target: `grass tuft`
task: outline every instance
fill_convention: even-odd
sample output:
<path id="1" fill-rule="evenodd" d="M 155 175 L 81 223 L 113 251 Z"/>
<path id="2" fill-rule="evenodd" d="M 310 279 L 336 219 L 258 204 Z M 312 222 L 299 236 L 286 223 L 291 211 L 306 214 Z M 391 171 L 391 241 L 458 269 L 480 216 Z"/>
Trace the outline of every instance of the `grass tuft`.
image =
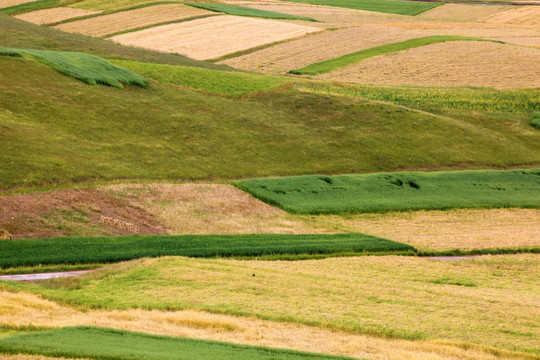
<path id="1" fill-rule="evenodd" d="M 535 112 L 533 116 L 533 118 L 530 123 L 531 126 L 539 130 L 540 130 L 540 112 Z"/>

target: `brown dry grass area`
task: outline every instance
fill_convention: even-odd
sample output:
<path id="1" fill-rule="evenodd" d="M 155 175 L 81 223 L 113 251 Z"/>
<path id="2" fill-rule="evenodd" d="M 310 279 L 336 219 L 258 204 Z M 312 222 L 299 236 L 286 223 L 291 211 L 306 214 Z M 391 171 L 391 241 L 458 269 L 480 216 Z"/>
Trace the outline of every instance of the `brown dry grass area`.
<path id="1" fill-rule="evenodd" d="M 36 0 L 1 0 L 0 3 L 0 8 L 6 8 L 23 4 L 38 1 Z"/>
<path id="2" fill-rule="evenodd" d="M 540 69 L 538 65 L 540 58 L 540 53 L 537 49 L 485 42 L 463 41 L 455 41 L 424 46 L 382 56 L 370 58 L 353 65 L 318 76 L 319 79 L 333 80 L 366 84 L 381 84 L 427 86 L 470 86 L 504 88 L 533 88 L 540 87 Z"/>
<path id="3" fill-rule="evenodd" d="M 522 6 L 510 9 L 487 16 L 479 20 L 488 23 L 499 24 L 509 24 L 526 25 L 530 26 L 539 27 L 540 25 L 540 6 Z"/>
<path id="4" fill-rule="evenodd" d="M 221 63 L 242 69 L 253 71 L 259 71 L 267 73 L 285 73 L 290 70 L 306 66 L 310 64 L 369 48 L 386 44 L 423 36 L 421 32 L 390 27 L 374 26 L 367 25 L 322 33 L 304 37 L 304 38 L 280 44 L 252 53 L 226 60 Z"/>
<path id="5" fill-rule="evenodd" d="M 523 359 L 523 356 L 507 351 L 497 349 L 497 354 L 491 353 L 491 349 L 473 345 L 465 347 L 460 344 L 442 341 L 416 341 L 392 340 L 353 334 L 289 323 L 279 323 L 251 318 L 243 318 L 227 315 L 218 315 L 192 310 L 169 312 L 142 310 L 138 309 L 109 311 L 99 310 L 81 311 L 60 305 L 31 294 L 0 291 L 0 324 L 58 327 L 79 325 L 100 326 L 165 335 L 222 341 L 244 344 L 284 348 L 381 360 L 488 360 Z M 46 360 L 42 357 L 22 357 L 8 358 L 12 360 Z"/>
<path id="6" fill-rule="evenodd" d="M 36 238 L 66 236 L 131 235 L 130 231 L 99 223 L 100 216 L 106 216 L 132 223 L 138 226 L 141 234 L 149 234 L 164 233 L 165 231 L 154 216 L 142 209 L 132 205 L 125 199 L 110 196 L 98 191 L 88 189 L 86 190 L 68 190 L 34 194 L 0 196 L 0 229 L 5 229 L 16 238 Z"/>
<path id="7" fill-rule="evenodd" d="M 227 234 L 250 233 L 285 233 L 289 234 L 304 233 L 328 233 L 334 231 L 332 227 L 314 224 L 257 200 L 250 195 L 230 185 L 208 184 L 155 184 L 153 185 L 117 185 L 100 188 L 105 193 L 127 198 L 135 206 L 143 208 L 154 216 L 169 229 L 169 234 Z"/>
<path id="8" fill-rule="evenodd" d="M 60 7 L 56 8 L 46 9 L 21 14 L 14 17 L 29 22 L 40 25 L 51 24 L 77 17 L 95 14 L 99 13 L 99 11 L 94 11 L 64 7 Z"/>
<path id="9" fill-rule="evenodd" d="M 461 249 L 465 250 L 495 248 L 540 247 L 540 210 L 528 209 L 498 209 L 480 210 L 458 209 L 445 211 L 425 211 L 377 214 L 360 214 L 344 218 L 332 216 L 324 216 L 320 219 L 330 223 L 340 224 L 345 231 L 363 232 L 372 235 L 410 244 L 421 250 L 439 251 L 454 249 Z"/>
<path id="10" fill-rule="evenodd" d="M 150 25 L 171 21 L 180 20 L 203 15 L 216 14 L 209 11 L 179 4 L 164 4 L 127 11 L 120 12 L 108 15 L 62 24 L 55 28 L 69 32 L 82 34 L 90 36 L 103 36 L 127 30 L 134 29 Z"/>
<path id="11" fill-rule="evenodd" d="M 275 42 L 305 35 L 320 30 L 317 28 L 272 20 L 224 15 L 174 24 L 165 25 L 112 37 L 111 40 L 124 45 L 140 47 L 160 51 L 182 54 L 198 60 L 203 60 L 217 58 L 232 53 Z"/>
<path id="12" fill-rule="evenodd" d="M 515 8 L 515 6 L 489 5 L 491 6 L 481 5 L 455 4 L 445 4 L 415 16 L 416 19 L 461 22 L 472 22 L 480 20 L 484 17 L 499 13 L 499 12 Z"/>

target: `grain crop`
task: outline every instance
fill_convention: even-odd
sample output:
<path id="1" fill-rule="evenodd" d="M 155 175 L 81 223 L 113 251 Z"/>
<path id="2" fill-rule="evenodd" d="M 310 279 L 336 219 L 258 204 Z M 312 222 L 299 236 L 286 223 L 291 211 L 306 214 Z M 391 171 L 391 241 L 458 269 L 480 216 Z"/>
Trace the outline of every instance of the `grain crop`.
<path id="1" fill-rule="evenodd" d="M 320 30 L 317 28 L 272 20 L 225 15 L 181 23 L 158 26 L 153 28 L 112 37 L 111 40 L 124 45 L 141 47 L 166 52 L 179 53 L 195 59 L 211 59 L 220 57 L 228 54 L 271 43 L 305 35 Z"/>
<path id="2" fill-rule="evenodd" d="M 0 9 L 4 8 L 8 8 L 10 7 L 19 5 L 34 2 L 38 0 L 2 0 L 0 3 Z"/>
<path id="3" fill-rule="evenodd" d="M 43 25 L 50 24 L 81 16 L 91 15 L 99 13 L 98 11 L 93 11 L 80 9 L 76 9 L 67 7 L 59 7 L 55 8 L 39 10 L 21 14 L 14 17 L 16 18 L 36 24 Z"/>
<path id="4" fill-rule="evenodd" d="M 540 87 L 540 68 L 537 64 L 540 57 L 539 50 L 531 48 L 485 42 L 473 42 L 458 41 L 454 42 L 439 43 L 365 60 L 357 64 L 317 76 L 322 79 L 371 84 L 413 85 L 426 86 L 467 86 L 509 88 L 531 88 Z"/>
<path id="5" fill-rule="evenodd" d="M 493 6 L 461 4 L 445 4 L 435 8 L 416 16 L 417 19 L 456 22 L 474 22 L 484 17 L 499 13 L 499 12 L 513 8 L 512 6 L 492 5 Z"/>
<path id="6" fill-rule="evenodd" d="M 483 22 L 498 24 L 512 24 L 533 26 L 537 28 L 540 27 L 540 6 L 521 6 L 504 11 L 489 15 L 479 20 Z"/>
<path id="7" fill-rule="evenodd" d="M 64 31 L 82 34 L 92 36 L 102 36 L 128 30 L 165 22 L 212 14 L 212 12 L 192 7 L 179 4 L 164 4 L 132 10 L 71 22 L 66 23 L 56 26 L 56 28 Z"/>

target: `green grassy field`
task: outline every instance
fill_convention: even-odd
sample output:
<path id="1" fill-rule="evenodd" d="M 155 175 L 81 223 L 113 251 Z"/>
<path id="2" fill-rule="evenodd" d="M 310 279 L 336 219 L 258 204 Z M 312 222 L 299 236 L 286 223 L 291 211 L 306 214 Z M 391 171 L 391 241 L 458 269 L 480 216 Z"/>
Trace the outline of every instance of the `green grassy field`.
<path id="1" fill-rule="evenodd" d="M 455 41 L 493 41 L 475 38 L 456 36 L 430 36 L 428 37 L 417 38 L 395 43 L 375 47 L 348 54 L 335 58 L 311 64 L 305 67 L 288 71 L 292 74 L 303 75 L 315 75 L 324 73 L 353 64 L 368 58 L 395 52 L 442 42 Z"/>
<path id="2" fill-rule="evenodd" d="M 288 0 L 290 1 L 300 3 L 306 3 L 314 5 L 322 5 L 340 7 L 358 10 L 370 11 L 396 14 L 414 16 L 443 4 L 442 2 L 431 2 L 409 1 L 368 0 L 334 0 L 330 1 L 326 0 Z"/>
<path id="3" fill-rule="evenodd" d="M 530 123 L 531 126 L 535 128 L 540 130 L 540 112 L 535 112 L 533 116 L 533 118 Z"/>
<path id="4" fill-rule="evenodd" d="M 273 76 L 236 72 L 228 72 L 205 69 L 165 65 L 161 65 L 138 62 L 114 60 L 113 63 L 164 84 L 177 85 L 209 94 L 226 95 L 236 97 L 252 94 L 264 93 L 278 90 L 288 84 L 292 85 L 293 81 L 284 77 Z"/>
<path id="5" fill-rule="evenodd" d="M 199 340 L 184 338 L 152 335 L 141 333 L 94 327 L 70 327 L 57 330 L 34 332 L 6 337 L 0 340 L 0 353 L 15 354 L 34 354 L 50 356 L 115 360 L 195 360 L 212 359 L 235 360 L 276 360 L 341 359 L 345 360 L 350 358 L 261 347 L 238 345 L 229 343 Z"/>
<path id="6" fill-rule="evenodd" d="M 49 66 L 64 75 L 71 76 L 88 84 L 92 85 L 101 84 L 123 89 L 123 84 L 136 85 L 143 87 L 147 87 L 147 81 L 140 75 L 125 69 L 115 66 L 101 58 L 94 55 L 74 52 L 63 52 L 36 50 L 4 48 L 0 47 L 0 56 L 19 57 L 27 57 L 41 62 Z"/>
<path id="7" fill-rule="evenodd" d="M 44 9 L 57 6 L 62 0 L 39 0 L 35 1 L 0 9 L 0 13 L 3 13 L 9 15 L 13 15 L 21 13 Z"/>
<path id="8" fill-rule="evenodd" d="M 146 257 L 155 257 L 171 255 L 197 257 L 255 257 L 267 255 L 310 255 L 317 254 L 336 255 L 344 253 L 350 254 L 389 253 L 414 253 L 415 249 L 412 246 L 361 234 L 310 235 L 258 234 L 248 235 L 210 235 L 144 236 L 58 238 L 50 239 L 32 239 L 0 242 L 0 267 L 33 266 L 37 265 L 99 263 L 116 262 Z"/>
<path id="9" fill-rule="evenodd" d="M 254 17 L 274 19 L 289 20 L 317 21 L 311 18 L 276 12 L 256 9 L 247 7 L 225 4 L 202 3 L 184 2 L 184 4 L 195 7 L 212 11 L 225 13 L 231 15 Z"/>
<path id="10" fill-rule="evenodd" d="M 485 171 L 411 172 L 382 173 L 363 175 L 342 175 L 330 176 L 316 175 L 292 177 L 249 179 L 236 182 L 236 186 L 261 200 L 295 214 L 331 214 L 445 209 L 460 208 L 494 208 L 509 207 L 540 208 L 540 169 L 533 170 Z"/>

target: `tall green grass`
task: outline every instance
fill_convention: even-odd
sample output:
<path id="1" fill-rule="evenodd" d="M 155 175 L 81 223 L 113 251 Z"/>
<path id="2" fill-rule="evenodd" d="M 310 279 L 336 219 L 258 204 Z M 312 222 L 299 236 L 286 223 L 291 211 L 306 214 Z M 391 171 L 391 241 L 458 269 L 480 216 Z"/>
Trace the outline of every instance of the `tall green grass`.
<path id="1" fill-rule="evenodd" d="M 535 128 L 540 130 L 540 112 L 535 112 L 533 116 L 533 118 L 530 123 L 531 126 Z"/>
<path id="2" fill-rule="evenodd" d="M 246 7 L 234 5 L 215 3 L 206 3 L 184 2 L 184 4 L 191 6 L 216 12 L 220 12 L 232 15 L 252 17 L 287 20 L 294 20 L 317 21 L 311 18 L 276 12 L 262 10 Z"/>
<path id="3" fill-rule="evenodd" d="M 263 347 L 233 344 L 222 342 L 154 335 L 106 328 L 80 326 L 63 328 L 58 330 L 32 332 L 25 334 L 19 334 L 0 339 L 0 353 L 13 354 L 31 354 L 71 358 L 88 358 L 102 360 L 206 360 L 210 359 L 231 360 L 296 360 L 351 359 L 351 358 Z"/>
<path id="4" fill-rule="evenodd" d="M 254 257 L 268 255 L 338 254 L 343 253 L 394 253 L 415 252 L 412 246 L 361 234 L 310 235 L 261 234 L 247 235 L 209 235 L 147 236 L 97 237 L 86 237 L 43 239 L 32 239 L 12 241 L 0 241 L 0 267 L 28 266 L 54 264 L 108 263 L 147 257 L 174 256 L 205 257 Z"/>
<path id="5" fill-rule="evenodd" d="M 133 72 L 113 65 L 102 58 L 92 55 L 74 52 L 61 52 L 25 49 L 20 49 L 0 48 L 0 56 L 25 57 L 29 57 L 45 64 L 65 75 L 73 77 L 86 83 L 92 85 L 101 84 L 123 89 L 122 83 L 145 87 L 148 83 L 143 77 Z"/>
<path id="6" fill-rule="evenodd" d="M 452 41 L 487 41 L 503 43 L 499 41 L 487 40 L 476 38 L 457 36 L 430 36 L 428 37 L 417 38 L 399 42 L 393 43 L 375 47 L 363 50 L 327 60 L 319 62 L 297 69 L 288 72 L 292 74 L 303 75 L 315 75 L 324 73 L 353 64 L 371 57 L 383 55 L 390 53 L 428 45 L 436 43 Z M 395 1 L 396 3 L 403 1 Z"/>
<path id="7" fill-rule="evenodd" d="M 497 171 L 492 170 L 470 171 L 414 172 L 381 173 L 364 175 L 347 175 L 327 176 L 317 175 L 293 177 L 250 179 L 237 182 L 236 186 L 261 200 L 295 214 L 338 214 L 349 213 L 468 208 L 496 208 L 509 207 L 540 208 L 540 169 Z"/>
<path id="8" fill-rule="evenodd" d="M 300 3 L 306 3 L 314 5 L 321 5 L 339 7 L 360 10 L 414 16 L 434 8 L 443 4 L 443 2 L 432 2 L 410 1 L 373 0 L 288 0 L 290 1 Z"/>

